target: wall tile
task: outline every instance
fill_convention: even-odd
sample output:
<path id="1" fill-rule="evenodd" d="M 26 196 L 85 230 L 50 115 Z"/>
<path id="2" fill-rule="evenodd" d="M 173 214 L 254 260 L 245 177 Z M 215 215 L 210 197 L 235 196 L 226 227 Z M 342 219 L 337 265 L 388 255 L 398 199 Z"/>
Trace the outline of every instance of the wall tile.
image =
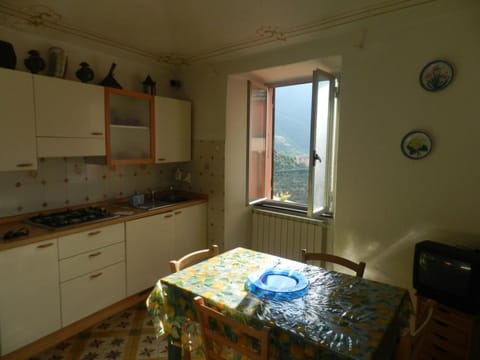
<path id="1" fill-rule="evenodd" d="M 69 205 L 65 203 L 67 198 L 68 198 L 67 193 L 67 183 L 63 180 L 51 181 L 49 180 L 42 184 L 44 188 L 44 201 L 47 205 L 44 209 L 52 209 L 61 208 Z"/>

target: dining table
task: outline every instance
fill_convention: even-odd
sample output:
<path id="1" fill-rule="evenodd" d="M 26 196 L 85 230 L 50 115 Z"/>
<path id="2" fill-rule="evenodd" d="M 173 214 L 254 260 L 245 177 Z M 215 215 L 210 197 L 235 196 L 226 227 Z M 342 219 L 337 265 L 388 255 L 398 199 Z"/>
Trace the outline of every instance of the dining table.
<path id="1" fill-rule="evenodd" d="M 170 346 L 177 345 L 184 348 L 187 343 L 191 349 L 191 358 L 204 359 L 201 332 L 198 325 L 193 300 L 197 296 L 202 296 L 207 304 L 214 307 L 225 315 L 254 327 L 270 326 L 269 359 L 343 359 L 356 360 L 379 359 L 384 360 L 392 357 L 397 339 L 402 332 L 409 330 L 409 322 L 414 309 L 407 289 L 338 272 L 245 248 L 238 247 L 159 279 L 146 301 L 149 313 L 153 316 L 156 336 L 168 336 Z M 299 296 L 288 298 L 254 292 L 247 284 L 253 275 L 269 269 L 274 269 L 300 274 L 307 282 L 307 286 Z M 174 352 L 169 352 L 169 360 L 175 359 Z"/>

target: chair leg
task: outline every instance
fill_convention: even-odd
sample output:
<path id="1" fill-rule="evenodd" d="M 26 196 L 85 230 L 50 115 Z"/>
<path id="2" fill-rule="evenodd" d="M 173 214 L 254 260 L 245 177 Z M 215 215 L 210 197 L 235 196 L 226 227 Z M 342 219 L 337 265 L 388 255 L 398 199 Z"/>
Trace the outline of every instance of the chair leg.
<path id="1" fill-rule="evenodd" d="M 180 347 L 169 340 L 168 343 L 168 360 L 182 360 L 182 351 L 181 347 Z"/>

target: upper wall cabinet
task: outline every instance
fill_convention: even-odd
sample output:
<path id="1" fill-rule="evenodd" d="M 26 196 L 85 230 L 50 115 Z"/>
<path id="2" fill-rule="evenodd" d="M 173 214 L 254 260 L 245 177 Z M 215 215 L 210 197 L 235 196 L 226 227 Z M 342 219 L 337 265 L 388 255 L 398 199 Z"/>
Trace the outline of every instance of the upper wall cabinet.
<path id="1" fill-rule="evenodd" d="M 0 171 L 32 170 L 37 168 L 37 160 L 35 134 L 35 123 L 33 99 L 33 94 L 32 75 L 28 73 L 0 68 L 0 107 L 1 111 L 0 122 Z"/>
<path id="2" fill-rule="evenodd" d="M 38 157 L 88 156 L 100 156 L 105 155 L 105 129 L 104 114 L 103 87 L 38 75 L 33 75 L 34 85 L 36 120 L 36 129 L 38 152 Z"/>
<path id="3" fill-rule="evenodd" d="M 162 97 L 155 97 L 155 153 L 155 163 L 176 162 L 183 162 L 191 160 L 191 104 L 187 101 Z"/>
<path id="4" fill-rule="evenodd" d="M 151 95 L 123 90 L 110 88 L 105 88 L 105 103 L 106 137 L 107 149 L 106 158 L 107 164 L 115 165 L 128 164 L 145 164 L 154 162 L 154 97 Z"/>

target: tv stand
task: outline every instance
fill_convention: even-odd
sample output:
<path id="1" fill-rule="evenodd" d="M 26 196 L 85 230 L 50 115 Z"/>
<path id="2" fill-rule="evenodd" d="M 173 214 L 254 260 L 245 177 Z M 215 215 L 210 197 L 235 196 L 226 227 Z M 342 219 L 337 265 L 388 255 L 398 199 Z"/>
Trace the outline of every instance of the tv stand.
<path id="1" fill-rule="evenodd" d="M 419 359 L 433 359 L 438 360 L 447 359 L 452 360 L 456 359 L 469 360 L 480 359 L 480 318 L 479 314 L 468 314 L 439 303 L 434 311 L 431 325 L 423 343 L 419 355 Z M 426 304 L 427 298 L 417 294 L 417 313 L 425 315 L 417 317 L 416 322 L 417 327 L 423 322 L 426 315 L 427 311 L 422 311 Z"/>

